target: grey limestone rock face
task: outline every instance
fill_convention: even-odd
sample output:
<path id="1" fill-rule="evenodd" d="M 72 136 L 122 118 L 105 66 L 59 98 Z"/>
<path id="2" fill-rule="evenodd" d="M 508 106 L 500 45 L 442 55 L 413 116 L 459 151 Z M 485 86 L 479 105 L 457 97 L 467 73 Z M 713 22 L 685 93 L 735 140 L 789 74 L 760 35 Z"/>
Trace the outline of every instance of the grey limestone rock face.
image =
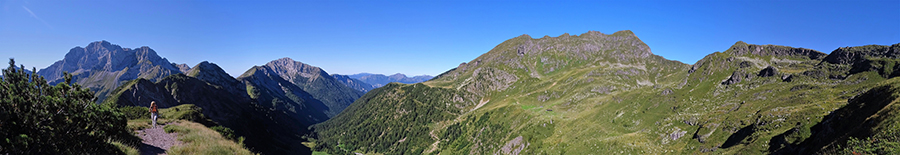
<path id="1" fill-rule="evenodd" d="M 267 67 L 278 74 L 284 79 L 292 82 L 296 80 L 301 77 L 309 79 L 314 81 L 314 78 L 318 78 L 322 75 L 328 75 L 321 68 L 306 64 L 301 62 L 295 61 L 293 59 L 285 57 L 285 58 L 278 59 L 270 62 L 265 65 Z M 298 75 L 300 76 L 293 76 Z"/>
<path id="2" fill-rule="evenodd" d="M 71 49 L 62 60 L 60 60 L 48 67 L 40 70 L 37 74 L 44 76 L 52 85 L 63 81 L 63 73 L 66 72 L 73 74 L 73 81 L 97 92 L 98 102 L 102 102 L 108 92 L 115 89 L 124 82 L 140 78 L 144 78 L 156 81 L 169 75 L 181 73 L 181 69 L 166 59 L 161 57 L 153 50 L 146 46 L 134 49 L 130 48 L 124 48 L 106 41 L 98 41 L 91 43 L 85 47 L 76 47 Z"/>
<path id="3" fill-rule="evenodd" d="M 333 117 L 339 113 L 357 99 L 363 95 L 363 92 L 349 87 L 335 79 L 321 68 L 306 64 L 287 57 L 272 61 L 262 66 L 255 66 L 245 73 L 240 77 L 260 77 L 267 76 L 259 79 L 282 79 L 290 83 L 279 83 L 276 85 L 256 83 L 257 87 L 266 88 L 262 90 L 277 92 L 283 91 L 281 87 L 288 87 L 288 85 L 302 89 L 303 92 L 313 96 L 312 100 L 323 103 L 325 107 L 315 107 L 324 111 L 328 117 Z M 237 79 L 248 83 L 248 78 L 239 78 Z M 302 103 L 306 101 L 297 101 L 297 103 Z M 272 78 L 273 75 L 280 78 Z M 249 82 L 254 82 L 251 78 Z"/>
<path id="4" fill-rule="evenodd" d="M 516 82 L 519 78 L 515 75 L 502 70 L 486 67 L 476 69 L 473 74 L 473 79 L 471 83 L 465 85 L 465 89 L 470 92 L 481 95 L 484 95 L 489 92 L 494 91 L 504 90 Z"/>

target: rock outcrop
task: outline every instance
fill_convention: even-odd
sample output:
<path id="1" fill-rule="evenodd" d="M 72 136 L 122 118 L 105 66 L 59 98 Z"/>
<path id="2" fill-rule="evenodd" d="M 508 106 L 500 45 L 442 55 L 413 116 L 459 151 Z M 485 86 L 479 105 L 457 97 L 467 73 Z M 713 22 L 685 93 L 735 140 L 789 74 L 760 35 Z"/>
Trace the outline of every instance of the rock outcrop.
<path id="1" fill-rule="evenodd" d="M 894 44 L 890 46 L 874 45 L 861 46 L 853 47 L 845 47 L 839 48 L 831 52 L 828 56 L 823 59 L 824 62 L 835 64 L 850 64 L 862 61 L 866 58 L 891 58 L 893 59 L 900 58 L 900 44 Z"/>
<path id="2" fill-rule="evenodd" d="M 733 52 L 734 55 L 742 55 L 749 54 L 761 56 L 767 56 L 790 57 L 805 57 L 811 59 L 821 59 L 827 56 L 827 54 L 814 50 L 802 48 L 795 48 L 786 46 L 770 45 L 758 45 L 748 44 L 742 41 L 739 41 L 731 47 L 729 51 Z"/>
<path id="3" fill-rule="evenodd" d="M 777 69 L 771 66 L 769 66 L 765 68 L 758 73 L 757 76 L 764 77 L 768 77 L 777 75 L 778 73 Z"/>
<path id="4" fill-rule="evenodd" d="M 722 82 L 722 84 L 727 85 L 735 84 L 740 82 L 745 79 L 749 79 L 750 74 L 747 74 L 743 72 L 739 71 L 734 71 L 732 74 L 726 81 Z"/>

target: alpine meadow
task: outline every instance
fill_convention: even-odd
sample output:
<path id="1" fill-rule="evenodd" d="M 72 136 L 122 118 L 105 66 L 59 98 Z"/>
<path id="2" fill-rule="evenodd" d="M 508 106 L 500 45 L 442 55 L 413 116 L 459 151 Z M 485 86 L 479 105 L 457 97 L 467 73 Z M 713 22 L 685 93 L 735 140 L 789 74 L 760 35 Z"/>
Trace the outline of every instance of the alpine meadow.
<path id="1" fill-rule="evenodd" d="M 0 75 L 0 154 L 114 154 L 119 155 L 206 154 L 399 155 L 597 155 L 620 154 L 853 154 L 900 154 L 900 13 L 897 0 L 832 1 L 530 1 L 354 1 L 76 1 L 0 0 L 0 55 L 10 59 Z"/>

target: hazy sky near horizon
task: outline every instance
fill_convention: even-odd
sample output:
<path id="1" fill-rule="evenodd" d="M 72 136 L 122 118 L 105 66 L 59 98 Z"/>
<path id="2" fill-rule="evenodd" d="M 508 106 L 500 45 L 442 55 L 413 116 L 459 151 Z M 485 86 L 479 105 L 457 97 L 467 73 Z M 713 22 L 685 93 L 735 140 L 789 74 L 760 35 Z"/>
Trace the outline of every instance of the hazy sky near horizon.
<path id="1" fill-rule="evenodd" d="M 321 67 L 331 74 L 353 74 L 363 72 L 386 74 L 401 73 L 409 75 L 435 75 L 474 59 L 505 40 L 524 34 L 537 38 L 547 35 L 556 37 L 564 33 L 580 34 L 593 30 L 609 34 L 622 30 L 631 30 L 649 46 L 654 54 L 691 64 L 713 52 L 726 50 L 738 40 L 753 44 L 772 44 L 808 48 L 828 53 L 839 47 L 875 44 L 884 45 L 900 43 L 900 0 L 875 1 L 694 1 L 680 2 L 658 1 L 425 1 L 117 1 L 110 0 L 82 1 L 46 1 L 0 0 L 0 56 L 16 59 L 17 64 L 33 67 L 44 68 L 63 58 L 70 49 L 77 46 L 83 47 L 94 41 L 104 40 L 129 48 L 148 46 L 170 61 L 193 66 L 203 61 L 215 62 L 233 76 L 238 76 L 251 67 L 284 57 Z"/>

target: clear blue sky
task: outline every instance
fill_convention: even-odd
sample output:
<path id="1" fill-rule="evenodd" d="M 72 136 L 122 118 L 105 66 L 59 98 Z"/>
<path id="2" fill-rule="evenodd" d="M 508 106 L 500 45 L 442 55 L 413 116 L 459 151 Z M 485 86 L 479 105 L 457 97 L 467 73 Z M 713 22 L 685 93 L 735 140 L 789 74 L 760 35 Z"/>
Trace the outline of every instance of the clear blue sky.
<path id="1" fill-rule="evenodd" d="M 690 64 L 715 51 L 723 51 L 739 40 L 754 44 L 773 44 L 809 48 L 829 53 L 837 47 L 900 43 L 900 1 L 711 1 L 670 2 L 644 1 L 631 2 L 595 1 L 363 1 L 126 1 L 40 1 L 0 0 L 0 57 L 10 57 L 29 67 L 43 68 L 62 58 L 71 47 L 84 46 L 93 41 L 106 40 L 124 47 L 148 46 L 173 62 L 194 65 L 202 61 L 217 63 L 235 77 L 255 65 L 261 65 L 278 58 L 287 57 L 323 68 L 330 73 L 349 74 L 364 72 L 388 74 L 403 73 L 410 75 L 436 75 L 479 56 L 503 41 L 524 34 L 537 38 L 547 35 L 558 36 L 564 33 L 579 34 L 592 30 L 609 34 L 621 30 L 631 30 L 649 46 L 656 55 Z"/>

